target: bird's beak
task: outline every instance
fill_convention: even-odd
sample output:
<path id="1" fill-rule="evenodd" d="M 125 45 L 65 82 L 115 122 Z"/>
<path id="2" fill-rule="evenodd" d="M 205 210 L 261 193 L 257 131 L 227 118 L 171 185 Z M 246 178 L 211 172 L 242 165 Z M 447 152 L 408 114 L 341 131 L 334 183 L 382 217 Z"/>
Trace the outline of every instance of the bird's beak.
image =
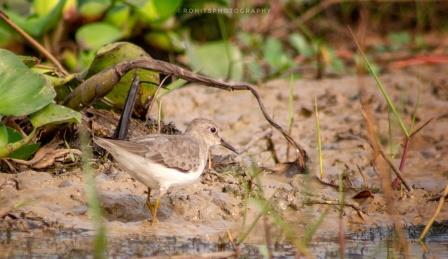
<path id="1" fill-rule="evenodd" d="M 220 142 L 220 144 L 226 148 L 237 154 L 239 154 L 239 152 L 232 146 L 223 139 L 221 137 Z"/>

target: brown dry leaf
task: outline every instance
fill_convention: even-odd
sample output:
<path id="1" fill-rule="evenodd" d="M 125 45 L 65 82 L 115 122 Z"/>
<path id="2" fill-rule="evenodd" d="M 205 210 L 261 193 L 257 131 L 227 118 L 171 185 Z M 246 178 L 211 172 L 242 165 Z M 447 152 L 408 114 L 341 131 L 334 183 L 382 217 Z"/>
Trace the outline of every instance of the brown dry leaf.
<path id="1" fill-rule="evenodd" d="M 369 190 L 365 190 L 361 191 L 356 194 L 351 198 L 355 199 L 366 199 L 370 197 L 374 197 L 371 191 Z"/>
<path id="2" fill-rule="evenodd" d="M 11 159 L 11 160 L 17 163 L 30 166 L 35 169 L 41 169 L 46 168 L 52 165 L 57 161 L 61 161 L 61 157 L 63 162 L 67 156 L 67 155 L 71 154 L 75 154 L 79 156 L 82 154 L 80 150 L 76 149 L 57 148 L 58 144 L 56 141 L 53 141 L 38 150 L 35 155 L 31 160 L 25 161 L 27 160 Z"/>

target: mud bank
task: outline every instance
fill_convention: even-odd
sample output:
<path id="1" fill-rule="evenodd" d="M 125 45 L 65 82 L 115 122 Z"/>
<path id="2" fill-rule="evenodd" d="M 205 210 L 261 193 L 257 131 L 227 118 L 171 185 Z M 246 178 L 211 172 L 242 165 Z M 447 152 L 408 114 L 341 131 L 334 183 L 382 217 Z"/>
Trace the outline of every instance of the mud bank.
<path id="1" fill-rule="evenodd" d="M 313 100 L 316 95 L 319 108 L 325 172 L 324 181 L 337 186 L 339 173 L 345 173 L 346 202 L 357 207 L 344 207 L 344 219 L 347 236 L 374 228 L 388 226 L 392 223 L 385 211 L 385 202 L 380 190 L 379 176 L 371 164 L 371 152 L 359 103 L 358 84 L 363 83 L 372 97 L 372 106 L 379 121 L 379 131 L 385 148 L 395 163 L 399 163 L 402 140 L 397 122 L 388 116 L 387 106 L 370 78 L 345 77 L 339 79 L 301 80 L 294 82 L 292 136 L 305 147 L 311 159 L 309 174 L 261 172 L 260 187 L 275 206 L 276 211 L 288 222 L 298 236 L 302 235 L 308 225 L 330 208 L 313 240 L 330 240 L 337 246 L 336 238 L 339 230 L 339 207 L 320 203 L 331 201 L 338 202 L 338 189 L 316 180 L 316 133 L 313 111 Z M 195 238 L 205 244 L 203 250 L 191 246 L 198 251 L 215 251 L 212 245 L 226 239 L 228 230 L 236 238 L 248 225 L 243 226 L 243 217 L 249 223 L 258 215 L 260 208 L 253 202 L 246 203 L 244 187 L 251 175 L 248 163 L 251 159 L 260 167 L 274 168 L 275 164 L 265 141 L 259 141 L 243 156 L 230 158 L 224 149 L 213 150 L 215 165 L 224 158 L 234 163 L 208 170 L 196 184 L 172 190 L 163 198 L 160 213 L 160 224 L 153 226 L 148 222 L 149 214 L 144 204 L 146 188 L 106 159 L 99 157 L 96 162 L 96 182 L 110 240 L 150 240 L 154 238 Z M 396 191 L 396 209 L 400 219 L 406 226 L 425 225 L 437 205 L 437 196 L 447 183 L 448 163 L 446 159 L 448 151 L 447 131 L 448 127 L 448 77 L 445 72 L 448 67 L 432 66 L 399 71 L 383 76 L 382 80 L 397 103 L 403 116 L 410 119 L 417 103 L 416 123 L 423 122 L 432 117 L 433 121 L 414 138 L 411 144 L 404 173 L 405 177 L 414 188 L 413 194 L 405 195 Z M 87 213 L 83 175 L 78 166 L 69 170 L 51 169 L 40 171 L 27 170 L 17 173 L 0 173 L 0 226 L 2 239 L 7 241 L 6 233 L 38 232 L 67 233 L 91 233 L 93 227 Z M 163 97 L 162 112 L 165 122 L 171 121 L 180 129 L 185 129 L 185 123 L 196 117 L 211 118 L 223 127 L 223 135 L 234 145 L 245 146 L 253 136 L 269 127 L 252 96 L 244 92 L 228 92 L 191 85 Z M 258 87 L 268 111 L 280 125 L 287 126 L 289 89 L 287 81 L 279 80 Z M 119 116 L 107 112 L 94 115 L 98 119 L 94 128 L 99 134 L 107 135 Z M 287 145 L 275 130 L 272 137 L 280 161 L 286 161 Z M 264 227 L 260 222 L 246 241 L 250 244 L 265 244 Z M 275 243 L 284 244 L 285 238 L 275 224 L 267 220 Z M 351 198 L 365 186 L 374 191 L 373 196 L 360 201 Z M 146 126 L 134 121 L 134 136 L 148 133 Z M 443 209 L 437 220 L 448 220 L 448 210 Z M 61 237 L 65 240 L 74 240 L 73 234 Z M 176 247 L 168 249 L 178 255 Z M 142 256 L 158 254 L 142 252 Z M 3 241 L 0 246 L 8 247 Z M 132 244 L 125 248 L 132 250 Z M 389 130 L 389 119 L 392 126 Z"/>

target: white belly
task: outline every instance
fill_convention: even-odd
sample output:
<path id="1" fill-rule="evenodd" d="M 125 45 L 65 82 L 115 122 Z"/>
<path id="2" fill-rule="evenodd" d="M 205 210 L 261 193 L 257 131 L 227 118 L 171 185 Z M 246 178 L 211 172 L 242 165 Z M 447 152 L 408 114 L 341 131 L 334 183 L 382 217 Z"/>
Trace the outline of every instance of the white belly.
<path id="1" fill-rule="evenodd" d="M 201 163 L 197 170 L 192 172 L 186 173 L 180 172 L 174 169 L 164 167 L 160 165 L 147 160 L 140 156 L 125 151 L 114 157 L 123 169 L 129 173 L 134 178 L 152 189 L 162 189 L 167 190 L 171 186 L 183 185 L 191 183 L 198 179 L 204 170 L 206 161 L 201 161 Z"/>

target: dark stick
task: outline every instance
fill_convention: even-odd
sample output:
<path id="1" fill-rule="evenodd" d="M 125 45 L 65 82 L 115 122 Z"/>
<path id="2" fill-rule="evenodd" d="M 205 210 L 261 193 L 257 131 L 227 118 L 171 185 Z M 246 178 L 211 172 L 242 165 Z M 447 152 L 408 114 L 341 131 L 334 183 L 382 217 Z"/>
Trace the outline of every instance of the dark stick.
<path id="1" fill-rule="evenodd" d="M 132 83 L 127 96 L 125 105 L 120 117 L 119 122 L 116 129 L 114 134 L 114 138 L 122 140 L 127 138 L 130 121 L 135 103 L 137 98 L 137 94 L 139 89 L 140 81 L 138 75 L 135 75 L 133 79 Z"/>

